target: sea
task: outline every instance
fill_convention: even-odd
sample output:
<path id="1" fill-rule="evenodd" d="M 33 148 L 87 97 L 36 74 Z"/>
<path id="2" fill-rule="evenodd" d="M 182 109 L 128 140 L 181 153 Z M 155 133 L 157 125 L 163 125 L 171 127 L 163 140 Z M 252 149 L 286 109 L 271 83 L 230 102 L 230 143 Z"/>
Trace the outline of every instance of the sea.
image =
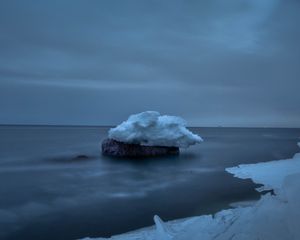
<path id="1" fill-rule="evenodd" d="M 153 215 L 158 215 L 165 221 L 176 219 L 215 213 L 223 209 L 227 209 L 239 204 L 250 203 L 260 198 L 261 194 L 254 190 L 259 186 L 246 179 L 239 179 L 226 172 L 224 168 L 245 164 L 262 162 L 290 158 L 299 151 L 297 144 L 300 138 L 300 129 L 268 128 L 189 128 L 193 132 L 198 134 L 204 139 L 203 143 L 186 149 L 182 149 L 180 155 L 145 159 L 115 158 L 101 156 L 101 142 L 107 137 L 108 127 L 40 126 L 2 126 L 0 128 L 0 239 L 7 240 L 51 240 L 66 240 L 87 237 L 106 237 L 153 225 Z"/>

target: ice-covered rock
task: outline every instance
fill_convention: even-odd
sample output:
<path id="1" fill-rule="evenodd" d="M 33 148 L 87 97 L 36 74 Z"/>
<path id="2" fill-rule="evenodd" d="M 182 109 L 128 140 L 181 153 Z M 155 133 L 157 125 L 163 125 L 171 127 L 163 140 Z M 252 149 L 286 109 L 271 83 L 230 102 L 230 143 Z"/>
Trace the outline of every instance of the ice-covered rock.
<path id="1" fill-rule="evenodd" d="M 125 121 L 116 127 L 111 129 L 110 129 L 108 137 L 117 141 L 126 143 L 143 145 L 146 146 L 162 146 L 175 147 L 186 148 L 190 146 L 203 141 L 201 137 L 193 133 L 186 128 L 186 122 L 182 118 L 174 116 L 161 115 L 155 111 L 148 111 L 136 114 L 130 116 L 127 121 Z"/>

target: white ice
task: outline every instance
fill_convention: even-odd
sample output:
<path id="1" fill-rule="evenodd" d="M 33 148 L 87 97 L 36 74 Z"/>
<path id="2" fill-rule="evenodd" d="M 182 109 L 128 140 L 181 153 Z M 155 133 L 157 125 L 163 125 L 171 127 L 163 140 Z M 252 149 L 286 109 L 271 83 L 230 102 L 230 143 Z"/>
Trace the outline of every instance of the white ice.
<path id="1" fill-rule="evenodd" d="M 151 227 L 111 237 L 110 240 L 214 240 L 296 240 L 300 240 L 300 229 L 299 225 L 300 213 L 300 154 L 297 154 L 291 159 L 282 160 L 263 163 L 244 165 L 227 169 L 227 171 L 240 178 L 250 178 L 257 183 L 264 184 L 265 189 L 274 189 L 275 195 L 269 193 L 262 196 L 260 200 L 255 203 L 251 206 L 225 210 L 221 211 L 214 215 L 207 215 L 185 219 L 164 222 L 157 216 L 154 217 L 155 227 Z M 97 238 L 97 240 L 101 240 L 106 238 Z"/>
<path id="2" fill-rule="evenodd" d="M 185 148 L 200 142 L 203 141 L 201 137 L 193 133 L 186 128 L 186 122 L 182 118 L 174 116 L 160 115 L 160 113 L 155 111 L 148 111 L 136 114 L 130 116 L 127 121 L 122 122 L 121 124 L 114 128 L 110 129 L 109 134 L 109 138 L 119 141 L 128 143 L 132 143 L 150 146 L 168 146 L 181 147 Z"/>
<path id="3" fill-rule="evenodd" d="M 244 179 L 250 178 L 253 182 L 258 183 L 263 183 L 263 186 L 257 189 L 259 191 L 269 190 L 273 189 L 275 192 L 280 191 L 283 187 L 284 180 L 287 176 L 292 174 L 299 173 L 300 165 L 300 155 L 296 154 L 292 159 L 284 160 L 280 160 L 271 162 L 266 162 L 254 164 L 250 164 L 240 165 L 236 167 L 226 169 L 228 172 L 239 178 Z"/>

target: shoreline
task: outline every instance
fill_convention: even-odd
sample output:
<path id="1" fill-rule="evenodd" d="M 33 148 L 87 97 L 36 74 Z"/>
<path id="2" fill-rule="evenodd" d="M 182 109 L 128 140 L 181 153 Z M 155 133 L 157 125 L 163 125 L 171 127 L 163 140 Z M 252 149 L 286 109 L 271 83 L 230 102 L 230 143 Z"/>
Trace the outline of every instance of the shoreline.
<path id="1" fill-rule="evenodd" d="M 225 171 L 241 179 L 250 179 L 255 183 L 264 185 L 256 190 L 260 192 L 268 190 L 273 190 L 275 194 L 268 193 L 261 196 L 259 200 L 254 202 L 252 206 L 238 207 L 231 209 L 223 210 L 213 215 L 204 215 L 164 222 L 155 214 L 154 221 L 155 225 L 107 238 L 84 238 L 81 240 L 86 240 L 90 239 L 97 240 L 111 239 L 120 240 L 132 240 L 136 239 L 151 240 L 158 240 L 185 239 L 192 240 L 196 239 L 209 240 L 216 239 L 220 240 L 237 239 L 259 239 L 262 235 L 264 240 L 287 239 L 285 240 L 299 239 L 300 233 L 297 223 L 291 224 L 290 216 L 294 220 L 300 216 L 300 211 L 299 204 L 300 194 L 298 190 L 300 189 L 300 153 L 298 152 L 291 159 L 276 160 L 269 162 L 264 162 L 253 164 L 244 164 L 225 169 Z M 268 175 L 271 170 L 275 175 Z M 288 228 L 289 232 L 285 232 L 286 228 Z M 259 227 L 259 223 L 264 225 Z M 300 143 L 296 144 L 300 147 Z"/>

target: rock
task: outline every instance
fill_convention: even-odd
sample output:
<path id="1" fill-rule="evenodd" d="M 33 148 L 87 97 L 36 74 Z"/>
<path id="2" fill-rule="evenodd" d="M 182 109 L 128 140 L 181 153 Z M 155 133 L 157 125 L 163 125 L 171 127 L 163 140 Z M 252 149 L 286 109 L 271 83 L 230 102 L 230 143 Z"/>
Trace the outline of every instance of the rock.
<path id="1" fill-rule="evenodd" d="M 103 155 L 119 157 L 149 157 L 167 155 L 178 155 L 179 153 L 179 148 L 177 147 L 154 146 L 147 146 L 136 144 L 131 144 L 118 141 L 117 141 L 113 139 L 105 139 L 102 143 L 102 153 Z"/>
<path id="2" fill-rule="evenodd" d="M 82 159 L 86 159 L 90 158 L 86 155 L 79 155 L 73 158 L 74 159 L 81 160 Z"/>

